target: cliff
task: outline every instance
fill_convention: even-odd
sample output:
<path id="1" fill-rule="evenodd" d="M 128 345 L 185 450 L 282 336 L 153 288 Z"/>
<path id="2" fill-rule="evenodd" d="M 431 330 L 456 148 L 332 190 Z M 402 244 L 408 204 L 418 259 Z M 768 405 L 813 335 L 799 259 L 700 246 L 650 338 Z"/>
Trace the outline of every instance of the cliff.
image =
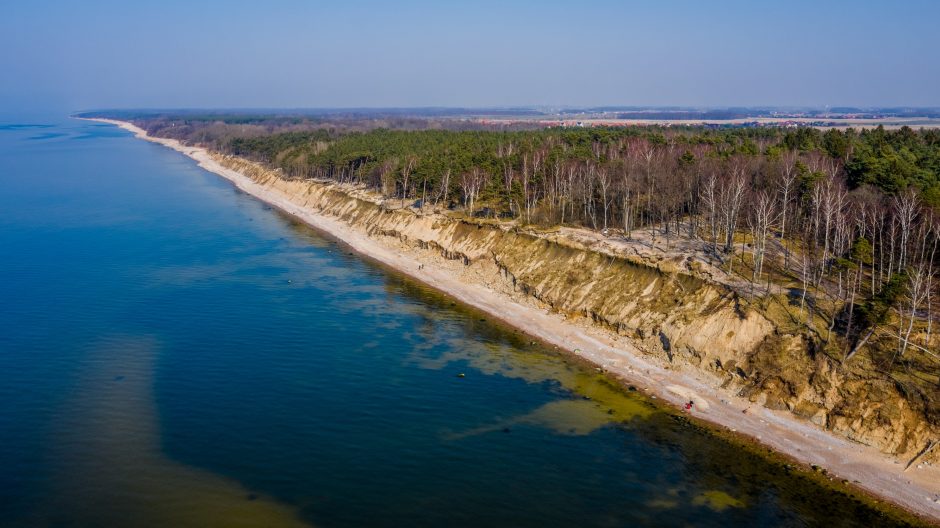
<path id="1" fill-rule="evenodd" d="M 860 366 L 843 367 L 824 354 L 817 353 L 803 336 L 789 332 L 784 316 L 746 301 L 729 287 L 685 271 L 684 263 L 652 262 L 592 247 L 574 238 L 485 221 L 398 207 L 398 201 L 385 201 L 364 191 L 328 182 L 284 179 L 278 172 L 239 158 L 211 154 L 215 161 L 286 197 L 294 205 L 340 221 L 362 233 L 444 267 L 470 283 L 511 296 L 514 300 L 564 315 L 568 319 L 631 342 L 643 352 L 668 368 L 693 371 L 710 377 L 709 384 L 774 410 L 785 410 L 850 439 L 894 455 L 912 456 L 937 435 L 937 425 L 929 422 L 926 402 L 905 395 L 895 383 Z"/>

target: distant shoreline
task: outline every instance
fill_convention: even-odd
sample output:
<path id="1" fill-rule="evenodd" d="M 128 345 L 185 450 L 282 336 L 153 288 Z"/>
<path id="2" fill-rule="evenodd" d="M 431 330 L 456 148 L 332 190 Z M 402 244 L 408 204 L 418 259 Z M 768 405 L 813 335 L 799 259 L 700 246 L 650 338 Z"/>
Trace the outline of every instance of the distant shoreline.
<path id="1" fill-rule="evenodd" d="M 813 128 L 821 130 L 871 129 L 881 127 L 887 130 L 895 130 L 906 127 L 916 130 L 940 129 L 940 108 L 915 108 L 899 110 L 895 108 L 853 109 L 845 108 L 833 111 L 818 109 L 755 108 L 751 109 L 705 109 L 607 107 L 575 109 L 545 109 L 534 107 L 504 108 L 417 108 L 256 109 L 252 110 L 166 110 L 174 114 L 200 116 L 230 113 L 261 114 L 273 117 L 292 115 L 309 118 L 376 119 L 416 119 L 447 123 L 460 123 L 486 127 L 570 128 L 576 127 L 684 127 L 725 128 L 767 128 L 774 129 Z M 111 118 L 128 119 L 157 115 L 163 111 L 156 109 L 116 110 L 110 112 Z M 77 113 L 78 119 L 102 114 L 98 112 Z"/>
<path id="2" fill-rule="evenodd" d="M 517 118 L 511 117 L 481 118 L 476 120 L 490 125 L 499 124 L 543 124 L 547 126 L 601 126 L 618 127 L 641 126 L 694 126 L 741 127 L 747 125 L 755 125 L 760 127 L 773 128 L 805 127 L 823 129 L 872 129 L 880 126 L 886 129 L 898 129 L 906 126 L 913 129 L 940 129 L 940 118 L 922 117 L 896 118 L 862 118 L 792 117 L 749 117 L 725 119 L 675 119 L 611 118 L 557 119 L 537 117 L 533 118 L 521 116 Z"/>
<path id="3" fill-rule="evenodd" d="M 206 149 L 184 145 L 175 140 L 153 137 L 131 123 L 116 120 L 81 118 L 118 126 L 141 138 L 172 148 L 194 159 L 201 167 L 230 181 L 239 189 L 298 218 L 312 227 L 342 241 L 361 254 L 420 281 L 550 344 L 554 345 L 609 371 L 627 383 L 646 389 L 657 398 L 677 407 L 691 398 L 699 403 L 695 416 L 776 451 L 802 463 L 826 468 L 831 475 L 854 483 L 866 492 L 886 499 L 899 506 L 935 522 L 940 521 L 940 470 L 931 467 L 903 473 L 903 464 L 873 448 L 854 443 L 786 413 L 771 410 L 725 394 L 696 376 L 673 370 L 641 355 L 639 351 L 534 308 L 517 303 L 507 296 L 478 284 L 464 282 L 440 269 L 395 249 L 341 221 L 297 204 L 281 191 L 260 184 L 248 176 L 224 166 Z"/>

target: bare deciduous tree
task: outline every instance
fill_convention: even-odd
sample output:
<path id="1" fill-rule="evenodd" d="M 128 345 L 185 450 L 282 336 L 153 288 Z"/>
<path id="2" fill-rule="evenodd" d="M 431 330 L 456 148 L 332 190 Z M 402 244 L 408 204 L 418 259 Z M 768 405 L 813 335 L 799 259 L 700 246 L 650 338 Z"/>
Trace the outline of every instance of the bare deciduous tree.
<path id="1" fill-rule="evenodd" d="M 762 273 L 768 233 L 777 216 L 776 205 L 772 197 L 766 191 L 760 191 L 751 197 L 751 205 L 748 217 L 748 224 L 751 230 L 754 248 L 754 268 L 752 282 L 757 283 L 760 279 Z"/>

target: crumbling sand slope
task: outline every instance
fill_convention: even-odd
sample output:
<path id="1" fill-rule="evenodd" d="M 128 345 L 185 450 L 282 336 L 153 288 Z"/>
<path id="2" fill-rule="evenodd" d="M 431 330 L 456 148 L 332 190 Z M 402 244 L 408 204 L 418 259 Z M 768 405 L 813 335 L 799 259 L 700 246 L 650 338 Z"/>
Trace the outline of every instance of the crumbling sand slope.
<path id="1" fill-rule="evenodd" d="M 923 410 L 912 406 L 892 383 L 839 369 L 823 355 L 814 355 L 800 335 L 783 335 L 768 315 L 741 300 L 732 289 L 682 272 L 674 266 L 666 268 L 618 255 L 598 252 L 575 241 L 489 222 L 464 219 L 399 207 L 397 201 L 387 208 L 379 196 L 329 182 L 283 179 L 277 172 L 240 158 L 213 155 L 218 162 L 285 196 L 296 205 L 336 219 L 375 238 L 389 238 L 404 248 L 424 252 L 424 257 L 461 263 L 450 268 L 474 283 L 509 294 L 516 298 L 630 338 L 643 352 L 662 358 L 676 368 L 692 368 L 709 373 L 716 384 L 775 410 L 788 410 L 821 426 L 888 453 L 906 455 L 921 449 L 932 437 L 933 430 L 925 420 Z"/>

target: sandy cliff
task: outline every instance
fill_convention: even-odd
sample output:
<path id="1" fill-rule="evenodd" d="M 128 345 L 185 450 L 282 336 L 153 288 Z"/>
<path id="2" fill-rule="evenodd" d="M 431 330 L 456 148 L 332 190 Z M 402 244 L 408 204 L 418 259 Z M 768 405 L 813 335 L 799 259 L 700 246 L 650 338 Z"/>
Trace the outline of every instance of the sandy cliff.
<path id="1" fill-rule="evenodd" d="M 380 197 L 329 182 L 282 179 L 278 173 L 243 159 L 214 155 L 217 162 L 290 199 L 295 205 L 339 220 L 375 238 L 383 239 L 448 267 L 469 282 L 564 315 L 568 320 L 581 319 L 614 335 L 628 337 L 639 349 L 675 368 L 700 369 L 728 391 L 775 410 L 786 410 L 854 440 L 896 455 L 912 455 L 932 439 L 934 431 L 925 420 L 923 409 L 914 408 L 892 383 L 839 368 L 827 356 L 815 355 L 801 336 L 780 334 L 780 326 L 726 287 L 659 265 L 652 265 L 637 259 L 595 251 L 575 241 L 492 223 L 403 208 L 393 199 L 386 208 Z"/>

